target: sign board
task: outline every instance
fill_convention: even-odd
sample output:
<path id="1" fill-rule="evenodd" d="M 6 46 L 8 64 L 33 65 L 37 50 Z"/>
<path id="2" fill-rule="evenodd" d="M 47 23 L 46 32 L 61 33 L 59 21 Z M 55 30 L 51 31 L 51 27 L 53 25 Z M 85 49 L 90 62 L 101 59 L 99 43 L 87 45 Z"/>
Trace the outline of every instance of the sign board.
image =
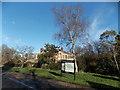
<path id="1" fill-rule="evenodd" d="M 69 73 L 73 73 L 74 75 L 74 81 L 75 79 L 75 60 L 62 60 L 61 63 L 61 74 L 62 72 Z"/>
<path id="2" fill-rule="evenodd" d="M 69 72 L 74 73 L 74 63 L 72 63 L 66 62 L 65 65 L 65 72 Z"/>

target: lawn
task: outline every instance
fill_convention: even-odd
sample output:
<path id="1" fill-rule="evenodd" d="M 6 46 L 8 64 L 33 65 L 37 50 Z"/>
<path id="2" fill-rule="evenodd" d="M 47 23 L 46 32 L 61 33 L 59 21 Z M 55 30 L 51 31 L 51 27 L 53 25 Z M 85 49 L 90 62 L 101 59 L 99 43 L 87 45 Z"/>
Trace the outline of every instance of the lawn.
<path id="1" fill-rule="evenodd" d="M 44 77 L 44 78 L 48 78 L 52 79 L 59 80 L 67 82 L 79 84 L 86 85 L 90 86 L 94 88 L 116 88 L 116 89 L 120 88 L 120 81 L 119 77 L 106 75 L 91 73 L 80 72 L 76 73 L 76 80 L 74 80 L 74 76 L 73 74 L 63 73 L 61 75 L 61 71 L 59 70 L 52 70 L 37 68 L 19 68 L 13 67 L 15 68 L 11 68 L 8 70 L 15 71 L 27 74 L 31 74 L 31 75 L 33 74 L 32 71 L 35 70 L 35 73 L 33 73 L 37 76 Z"/>

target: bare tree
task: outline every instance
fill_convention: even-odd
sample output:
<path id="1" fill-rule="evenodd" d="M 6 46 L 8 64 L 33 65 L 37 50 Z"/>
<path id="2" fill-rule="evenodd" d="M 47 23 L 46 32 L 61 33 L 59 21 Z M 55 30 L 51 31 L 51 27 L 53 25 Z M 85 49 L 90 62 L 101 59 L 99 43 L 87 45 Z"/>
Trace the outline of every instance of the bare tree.
<path id="1" fill-rule="evenodd" d="M 76 62 L 75 51 L 74 49 L 76 44 L 78 44 L 82 37 L 86 35 L 86 27 L 88 26 L 88 22 L 87 21 L 82 14 L 84 12 L 82 12 L 83 10 L 81 6 L 81 5 L 70 6 L 66 6 L 62 5 L 63 6 L 56 8 L 58 7 L 54 7 L 53 10 L 54 14 L 56 18 L 56 21 L 60 27 L 60 31 L 59 32 L 55 34 L 55 38 L 62 44 L 67 45 L 65 46 L 70 46 L 70 50 Z"/>
<path id="2" fill-rule="evenodd" d="M 70 45 L 71 47 L 70 51 L 71 51 L 72 54 L 75 54 L 75 50 L 74 49 L 76 44 L 78 44 L 78 43 L 83 36 L 84 36 L 86 32 L 86 28 L 88 25 L 88 24 L 85 18 L 83 17 L 82 12 L 83 9 L 82 8 L 80 5 L 70 6 L 64 6 L 64 5 L 60 7 L 59 8 L 55 7 L 53 9 L 54 14 L 56 18 L 57 23 L 59 24 L 61 29 L 60 32 L 59 32 L 55 34 L 55 38 L 62 44 L 65 44 L 66 46 Z"/>
<path id="3" fill-rule="evenodd" d="M 32 58 L 32 53 L 33 55 L 34 48 L 30 46 L 20 46 L 22 47 L 17 47 L 17 51 L 21 57 L 19 60 L 20 60 L 21 64 L 21 68 L 23 68 L 25 63 L 26 63 L 27 60 Z"/>
<path id="4" fill-rule="evenodd" d="M 12 65 L 13 67 L 14 64 L 13 59 L 16 52 L 17 51 L 13 48 L 9 48 L 7 45 L 3 44 L 2 44 L 0 53 L 2 61 L 1 59 L 0 63 L 4 65 L 9 65 L 7 66 Z"/>

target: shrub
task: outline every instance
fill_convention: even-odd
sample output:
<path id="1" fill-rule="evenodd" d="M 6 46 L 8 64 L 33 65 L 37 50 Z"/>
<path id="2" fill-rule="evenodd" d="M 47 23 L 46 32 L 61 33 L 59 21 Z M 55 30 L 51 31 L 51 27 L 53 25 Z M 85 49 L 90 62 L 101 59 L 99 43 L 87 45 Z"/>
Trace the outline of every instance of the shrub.
<path id="1" fill-rule="evenodd" d="M 41 68 L 45 69 L 49 69 L 49 65 L 47 64 L 43 64 L 42 63 Z"/>
<path id="2" fill-rule="evenodd" d="M 113 56 L 111 54 L 107 53 L 102 53 L 104 54 L 100 54 L 97 61 L 96 72 L 102 74 L 116 74 L 117 73 L 115 64 L 113 58 Z"/>
<path id="3" fill-rule="evenodd" d="M 61 68 L 61 62 L 57 62 L 57 63 L 52 62 L 50 63 L 49 64 L 49 69 L 58 70 L 62 69 Z"/>

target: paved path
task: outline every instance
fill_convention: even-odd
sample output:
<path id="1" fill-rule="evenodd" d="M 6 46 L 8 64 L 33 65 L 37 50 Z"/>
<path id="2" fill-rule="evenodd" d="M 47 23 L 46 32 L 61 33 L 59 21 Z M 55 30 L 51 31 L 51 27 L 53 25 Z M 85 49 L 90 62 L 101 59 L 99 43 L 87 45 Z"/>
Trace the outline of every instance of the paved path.
<path id="1" fill-rule="evenodd" d="M 2 83 L 3 88 L 30 88 L 34 90 L 37 90 L 44 89 L 48 88 L 52 90 L 57 90 L 57 88 L 77 88 L 81 89 L 85 88 L 94 90 L 96 89 L 93 89 L 93 88 L 82 85 L 78 85 L 70 83 L 59 81 L 51 79 L 42 78 L 33 76 L 20 73 L 14 72 L 7 72 L 9 71 L 3 73 L 3 79 L 2 77 L 3 85 Z"/>
<path id="2" fill-rule="evenodd" d="M 3 89 L 10 88 L 20 88 L 24 89 L 29 88 L 34 90 L 38 90 L 43 88 L 47 88 L 42 86 L 45 86 L 43 85 L 39 82 L 35 82 L 31 80 L 28 79 L 20 80 L 7 75 L 4 75 L 3 73 L 2 78 L 2 87 Z"/>
<path id="3" fill-rule="evenodd" d="M 23 85 L 15 80 L 11 78 L 9 78 L 3 75 L 2 78 L 2 88 L 28 88 L 24 85 Z"/>

